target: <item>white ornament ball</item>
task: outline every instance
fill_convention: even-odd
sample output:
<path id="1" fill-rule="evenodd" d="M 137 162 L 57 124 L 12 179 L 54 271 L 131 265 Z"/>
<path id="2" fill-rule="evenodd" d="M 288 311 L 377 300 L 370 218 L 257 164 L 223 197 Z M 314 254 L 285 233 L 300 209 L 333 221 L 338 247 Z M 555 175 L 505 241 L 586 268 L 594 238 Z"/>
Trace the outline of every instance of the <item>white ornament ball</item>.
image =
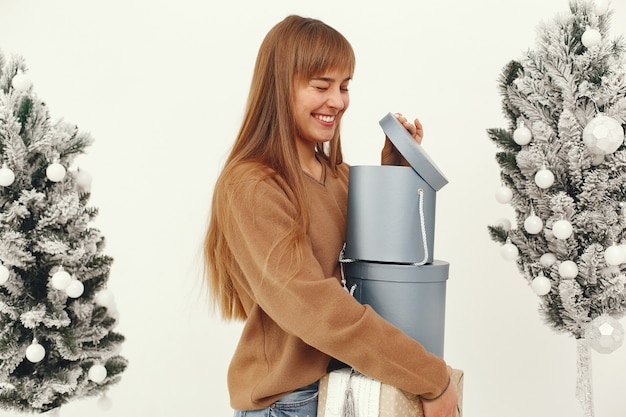
<path id="1" fill-rule="evenodd" d="M 615 266 L 620 264 L 624 262 L 624 255 L 622 249 L 617 245 L 612 245 L 605 249 L 604 256 L 607 265 L 611 266 Z"/>
<path id="2" fill-rule="evenodd" d="M 514 244 L 510 243 L 505 243 L 501 248 L 501 256 L 506 260 L 515 260 L 519 254 L 519 250 L 518 249 Z"/>
<path id="3" fill-rule="evenodd" d="M 53 274 L 51 279 L 51 283 L 54 288 L 58 290 L 65 290 L 72 281 L 72 277 L 68 272 L 61 268 Z"/>
<path id="4" fill-rule="evenodd" d="M 19 70 L 16 75 L 12 79 L 11 84 L 13 88 L 17 91 L 23 92 L 29 90 L 32 85 L 31 81 L 27 75 L 22 72 L 24 71 Z"/>
<path id="5" fill-rule="evenodd" d="M 601 34 L 597 29 L 590 28 L 588 27 L 582 35 L 581 40 L 584 46 L 588 48 L 599 45 L 602 39 Z"/>
<path id="6" fill-rule="evenodd" d="M 552 231 L 555 237 L 563 240 L 569 238 L 573 232 L 573 228 L 570 222 L 566 220 L 559 220 L 554 223 L 552 227 Z"/>
<path id="7" fill-rule="evenodd" d="M 104 394 L 98 398 L 97 402 L 98 408 L 104 411 L 108 411 L 112 409 L 112 400 L 105 394 Z"/>
<path id="8" fill-rule="evenodd" d="M 9 269 L 5 266 L 1 264 L 0 265 L 0 285 L 2 285 L 6 283 L 8 281 L 10 273 Z"/>
<path id="9" fill-rule="evenodd" d="M 540 217 L 539 217 L 535 215 L 531 215 L 525 219 L 524 223 L 524 227 L 526 231 L 530 234 L 536 234 L 540 232 L 543 228 L 543 222 Z"/>
<path id="10" fill-rule="evenodd" d="M 532 136 L 532 132 L 527 127 L 522 124 L 514 131 L 513 135 L 514 141 L 519 145 L 526 145 L 531 142 Z"/>
<path id="11" fill-rule="evenodd" d="M 592 154 L 596 154 L 603 155 L 615 152 L 624 142 L 624 131 L 620 123 L 615 119 L 611 117 L 603 115 L 596 115 L 587 125 L 583 131 L 583 142 Z"/>
<path id="12" fill-rule="evenodd" d="M 49 180 L 53 182 L 60 182 L 65 178 L 66 172 L 65 168 L 59 163 L 56 162 L 49 165 L 46 170 L 46 175 Z"/>
<path id="13" fill-rule="evenodd" d="M 501 186 L 503 187 L 498 188 L 495 193 L 495 197 L 498 202 L 502 204 L 506 204 L 510 202 L 512 198 L 513 195 L 511 189 L 505 186 Z"/>
<path id="14" fill-rule="evenodd" d="M 81 296 L 84 292 L 84 285 L 81 281 L 77 279 L 73 279 L 65 289 L 66 294 L 71 298 L 77 298 Z"/>
<path id="15" fill-rule="evenodd" d="M 3 164 L 2 168 L 0 168 L 0 186 L 9 186 L 14 182 L 15 178 L 14 172 L 9 168 L 8 168 L 6 164 Z"/>
<path id="16" fill-rule="evenodd" d="M 87 191 L 89 191 L 92 183 L 92 178 L 91 174 L 83 170 L 78 170 L 76 173 L 75 177 L 76 185 L 81 189 Z"/>
<path id="17" fill-rule="evenodd" d="M 550 267 L 556 263 L 557 259 L 555 254 L 553 253 L 546 253 L 541 256 L 539 261 L 542 266 L 548 268 L 546 267 Z"/>
<path id="18" fill-rule="evenodd" d="M 534 180 L 537 186 L 543 189 L 546 189 L 550 187 L 554 184 L 555 178 L 554 174 L 550 170 L 546 169 L 540 169 L 535 175 Z"/>
<path id="19" fill-rule="evenodd" d="M 45 348 L 37 342 L 34 342 L 26 348 L 26 357 L 30 362 L 35 363 L 40 362 L 45 356 Z"/>
<path id="20" fill-rule="evenodd" d="M 106 379 L 107 375 L 107 371 L 106 369 L 103 365 L 99 364 L 94 364 L 96 365 L 91 366 L 88 372 L 88 378 L 92 381 L 97 383 L 101 383 L 102 382 Z"/>
<path id="21" fill-rule="evenodd" d="M 120 318 L 120 314 L 118 308 L 117 310 L 117 306 L 113 306 L 107 310 L 108 315 L 115 320 L 114 329 L 119 324 Z"/>
<path id="22" fill-rule="evenodd" d="M 585 333 L 585 336 L 589 342 L 590 346 L 599 353 L 611 353 L 623 344 L 624 336 L 624 329 L 620 323 L 615 319 L 607 315 L 603 315 L 598 317 L 597 317 L 589 323 Z"/>
<path id="23" fill-rule="evenodd" d="M 549 279 L 542 274 L 541 274 L 534 278 L 531 283 L 531 287 L 536 294 L 541 296 L 545 295 L 549 293 L 551 289 L 551 283 Z"/>
<path id="24" fill-rule="evenodd" d="M 115 305 L 115 300 L 112 291 L 107 289 L 101 289 L 95 296 L 94 300 L 97 305 L 105 307 L 109 309 L 113 308 Z"/>
<path id="25" fill-rule="evenodd" d="M 510 231 L 512 227 L 511 221 L 509 219 L 505 218 L 501 218 L 497 220 L 496 225 L 502 227 L 506 232 Z"/>
<path id="26" fill-rule="evenodd" d="M 562 262 L 559 266 L 558 270 L 561 277 L 565 279 L 571 279 L 575 278 L 578 274 L 578 268 L 575 262 L 571 261 L 572 260 L 568 260 Z"/>
<path id="27" fill-rule="evenodd" d="M 596 0 L 594 1 L 595 5 L 594 9 L 596 16 L 601 16 L 607 13 L 609 8 L 609 1 L 607 0 Z"/>

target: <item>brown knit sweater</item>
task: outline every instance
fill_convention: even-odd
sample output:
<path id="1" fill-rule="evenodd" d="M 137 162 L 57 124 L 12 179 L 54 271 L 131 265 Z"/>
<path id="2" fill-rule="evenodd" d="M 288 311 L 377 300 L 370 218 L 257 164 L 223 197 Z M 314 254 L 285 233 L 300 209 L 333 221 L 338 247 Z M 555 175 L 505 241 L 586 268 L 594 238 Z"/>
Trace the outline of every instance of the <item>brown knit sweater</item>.
<path id="1" fill-rule="evenodd" d="M 419 344 L 376 314 L 370 307 L 361 305 L 341 287 L 338 257 L 345 238 L 347 203 L 348 165 L 342 164 L 337 178 L 328 171 L 323 184 L 307 176 L 306 184 L 310 198 L 311 229 L 302 270 L 291 280 L 286 279 L 287 259 L 279 259 L 277 255 L 286 244 L 281 237 L 294 221 L 296 212 L 282 181 L 268 170 L 250 165 L 239 166 L 244 179 L 227 185 L 228 201 L 219 202 L 231 215 L 222 229 L 235 255 L 240 275 L 236 278 L 235 286 L 248 316 L 228 372 L 228 384 L 232 407 L 241 410 L 259 409 L 268 406 L 288 392 L 316 381 L 323 376 L 332 357 L 352 366 L 363 374 L 425 398 L 437 397 L 447 386 L 448 378 L 445 362 L 427 351 Z"/>

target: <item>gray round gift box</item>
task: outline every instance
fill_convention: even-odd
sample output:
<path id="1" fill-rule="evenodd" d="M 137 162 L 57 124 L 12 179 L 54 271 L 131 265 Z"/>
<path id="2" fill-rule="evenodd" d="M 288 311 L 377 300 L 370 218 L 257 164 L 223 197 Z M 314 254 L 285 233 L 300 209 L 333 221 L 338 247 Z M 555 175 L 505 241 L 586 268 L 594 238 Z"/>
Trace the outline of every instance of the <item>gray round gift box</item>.
<path id="1" fill-rule="evenodd" d="M 439 357 L 443 357 L 444 347 L 446 286 L 450 264 L 436 259 L 433 263 L 421 266 L 364 262 L 359 261 L 343 264 L 348 288 L 354 288 L 354 297 L 363 304 L 369 305 L 386 320 L 423 345 L 425 349 Z"/>
<path id="2" fill-rule="evenodd" d="M 408 132 L 393 115 L 390 113 L 379 122 L 385 133 L 411 166 L 351 166 L 348 196 L 348 210 L 345 254 L 345 258 L 382 262 L 405 263 L 430 263 L 433 259 L 436 194 L 448 181 L 422 148 L 413 139 Z M 423 203 L 423 213 L 420 212 L 420 203 Z M 422 224 L 426 230 L 422 234 Z"/>
<path id="3" fill-rule="evenodd" d="M 348 288 L 354 288 L 354 297 L 363 304 L 368 304 L 385 319 L 419 342 L 431 353 L 443 357 L 445 321 L 445 298 L 449 267 L 447 262 L 433 259 L 436 194 L 448 181 L 420 146 L 414 140 L 393 114 L 389 113 L 379 122 L 385 133 L 411 166 L 351 166 L 350 171 L 346 244 L 342 260 Z"/>
<path id="4" fill-rule="evenodd" d="M 350 173 L 345 257 L 349 258 L 369 261 L 399 263 L 429 263 L 433 261 L 436 197 L 434 189 L 413 171 L 412 167 L 398 166 L 351 166 Z M 422 215 L 420 215 L 420 205 L 422 205 Z"/>

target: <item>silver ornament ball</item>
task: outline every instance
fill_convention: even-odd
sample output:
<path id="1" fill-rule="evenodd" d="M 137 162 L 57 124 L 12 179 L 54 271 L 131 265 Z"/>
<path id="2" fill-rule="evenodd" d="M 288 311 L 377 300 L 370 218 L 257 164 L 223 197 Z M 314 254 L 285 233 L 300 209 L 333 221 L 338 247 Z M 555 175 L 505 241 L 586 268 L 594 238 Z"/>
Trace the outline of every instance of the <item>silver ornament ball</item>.
<path id="1" fill-rule="evenodd" d="M 565 279 L 572 279 L 577 276 L 579 271 L 576 263 L 570 260 L 566 260 L 561 263 L 558 268 L 559 275 Z"/>
<path id="2" fill-rule="evenodd" d="M 546 189 L 550 187 L 554 184 L 555 178 L 554 174 L 550 170 L 546 169 L 540 169 L 535 175 L 534 180 L 536 184 L 539 188 Z"/>
<path id="3" fill-rule="evenodd" d="M 514 141 L 519 145 L 524 146 L 522 145 L 527 145 L 532 139 L 532 132 L 527 127 L 522 124 L 514 131 L 513 135 Z"/>
<path id="4" fill-rule="evenodd" d="M 531 283 L 531 287 L 536 294 L 541 296 L 545 295 L 549 293 L 551 289 L 551 283 L 549 279 L 542 274 L 534 278 Z"/>
<path id="5" fill-rule="evenodd" d="M 557 259 L 555 254 L 553 253 L 546 253 L 541 256 L 539 261 L 542 266 L 548 268 L 546 267 L 551 267 L 552 265 L 556 263 Z"/>
<path id="6" fill-rule="evenodd" d="M 555 222 L 552 227 L 552 231 L 555 237 L 563 240 L 569 238 L 573 232 L 573 228 L 570 222 L 562 219 Z"/>
<path id="7" fill-rule="evenodd" d="M 600 114 L 592 119 L 583 130 L 583 142 L 588 148 L 593 155 L 604 155 L 614 153 L 624 142 L 624 131 L 620 123 L 614 118 Z"/>
<path id="8" fill-rule="evenodd" d="M 35 341 L 30 344 L 27 348 L 25 353 L 26 357 L 30 362 L 35 363 L 40 362 L 45 356 L 45 348 L 41 345 Z"/>
<path id="9" fill-rule="evenodd" d="M 624 336 L 624 328 L 617 320 L 607 315 L 601 315 L 592 320 L 588 325 L 585 332 L 585 336 L 593 349 L 600 353 L 610 353 L 614 351 L 623 344 Z"/>
<path id="10" fill-rule="evenodd" d="M 15 175 L 13 171 L 9 168 L 8 168 L 6 164 L 3 164 L 2 168 L 0 168 L 0 186 L 5 186 L 5 187 L 9 186 L 13 183 L 15 179 Z"/>
<path id="11" fill-rule="evenodd" d="M 514 244 L 510 243 L 505 243 L 501 248 L 501 256 L 506 260 L 515 260 L 519 254 L 519 250 Z"/>
<path id="12" fill-rule="evenodd" d="M 543 222 L 540 217 L 539 217 L 535 215 L 531 215 L 525 219 L 524 223 L 524 227 L 526 231 L 530 234 L 538 234 L 543 228 Z"/>
<path id="13" fill-rule="evenodd" d="M 9 269 L 5 266 L 1 264 L 0 265 L 0 285 L 1 285 L 5 284 L 8 280 L 10 275 L 10 273 Z"/>
<path id="14" fill-rule="evenodd" d="M 49 165 L 46 170 L 46 175 L 49 180 L 53 182 L 60 182 L 65 178 L 66 172 L 65 168 L 59 163 L 56 162 Z"/>
<path id="15" fill-rule="evenodd" d="M 596 29 L 590 28 L 588 27 L 583 34 L 581 38 L 582 43 L 586 48 L 590 48 L 596 46 L 600 44 L 602 39 L 601 33 Z"/>

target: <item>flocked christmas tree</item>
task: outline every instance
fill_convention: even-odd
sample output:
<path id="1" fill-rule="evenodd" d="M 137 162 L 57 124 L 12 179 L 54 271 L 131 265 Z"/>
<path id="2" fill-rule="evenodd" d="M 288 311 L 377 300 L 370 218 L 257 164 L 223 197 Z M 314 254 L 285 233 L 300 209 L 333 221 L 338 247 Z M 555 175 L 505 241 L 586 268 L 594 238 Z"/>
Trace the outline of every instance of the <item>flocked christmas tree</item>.
<path id="1" fill-rule="evenodd" d="M 118 316 L 113 296 L 107 285 L 112 259 L 103 253 L 105 237 L 92 225 L 98 211 L 89 205 L 91 179 L 89 174 L 73 165 L 76 156 L 83 154 L 92 141 L 90 135 L 79 131 L 76 126 L 60 120 L 53 123 L 46 106 L 34 93 L 22 57 L 16 56 L 9 60 L 0 55 L 0 408 L 15 411 L 39 413 L 57 409 L 63 404 L 74 399 L 102 394 L 103 405 L 107 403 L 105 392 L 109 386 L 119 380 L 128 363 L 119 353 L 124 337 L 114 331 Z"/>
<path id="2" fill-rule="evenodd" d="M 551 328 L 574 336 L 578 345 L 578 370 L 577 395 L 586 417 L 594 415 L 590 365 L 590 346 L 602 353 L 610 353 L 623 343 L 624 329 L 618 321 L 626 310 L 626 151 L 623 126 L 626 122 L 626 94 L 625 45 L 621 36 L 611 39 L 608 32 L 612 12 L 607 0 L 585 1 L 570 1 L 568 12 L 539 27 L 537 46 L 505 67 L 499 80 L 504 112 L 509 122 L 509 129 L 488 129 L 489 136 L 501 150 L 495 155 L 501 170 L 502 187 L 495 192 L 499 203 L 511 204 L 515 211 L 514 228 L 509 220 L 503 219 L 488 229 L 492 239 L 502 244 L 501 253 L 505 259 L 515 260 L 519 270 L 539 297 L 540 312 Z"/>

